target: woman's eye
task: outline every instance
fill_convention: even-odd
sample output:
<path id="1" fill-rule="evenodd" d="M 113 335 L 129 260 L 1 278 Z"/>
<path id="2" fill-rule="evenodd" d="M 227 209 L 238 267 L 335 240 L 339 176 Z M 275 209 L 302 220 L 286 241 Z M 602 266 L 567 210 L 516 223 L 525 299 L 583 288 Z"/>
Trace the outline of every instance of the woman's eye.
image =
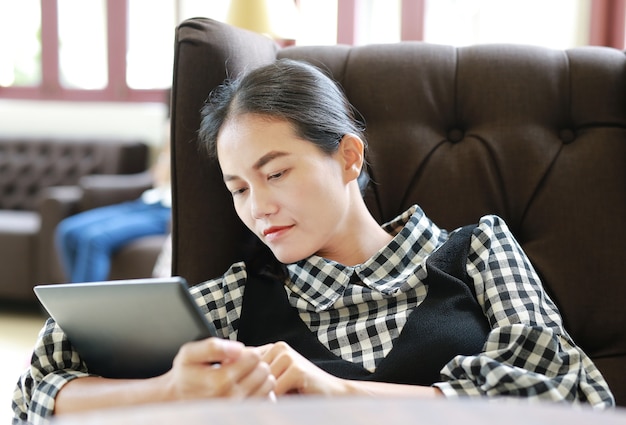
<path id="1" fill-rule="evenodd" d="M 286 171 L 287 170 L 284 170 L 279 172 L 271 174 L 268 176 L 268 180 L 273 180 L 278 179 L 285 175 Z"/>
<path id="2" fill-rule="evenodd" d="M 239 188 L 231 191 L 232 196 L 235 196 L 243 194 L 247 189 L 248 188 Z"/>

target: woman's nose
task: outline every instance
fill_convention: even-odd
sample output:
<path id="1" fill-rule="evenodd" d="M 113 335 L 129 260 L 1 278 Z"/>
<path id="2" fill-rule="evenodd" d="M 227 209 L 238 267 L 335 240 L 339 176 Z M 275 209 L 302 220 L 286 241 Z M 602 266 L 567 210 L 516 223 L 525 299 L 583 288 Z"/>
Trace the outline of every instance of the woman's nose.
<path id="1" fill-rule="evenodd" d="M 272 200 L 270 194 L 262 189 L 258 189 L 254 190 L 251 190 L 251 211 L 253 218 L 258 219 L 262 219 L 276 212 L 277 208 L 275 204 Z"/>

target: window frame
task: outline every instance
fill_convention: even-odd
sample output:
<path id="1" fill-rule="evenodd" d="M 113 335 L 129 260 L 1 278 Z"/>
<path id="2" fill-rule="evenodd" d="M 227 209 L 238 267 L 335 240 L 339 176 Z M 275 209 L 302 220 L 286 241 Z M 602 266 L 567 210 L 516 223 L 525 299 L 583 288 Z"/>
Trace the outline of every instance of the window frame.
<path id="1" fill-rule="evenodd" d="M 166 98 L 168 89 L 131 89 L 126 82 L 126 67 L 128 7 L 127 0 L 107 0 L 107 41 L 108 85 L 103 89 L 97 90 L 75 89 L 63 87 L 60 82 L 59 65 L 58 0 L 41 0 L 41 37 L 42 41 L 41 52 L 41 83 L 35 86 L 27 87 L 0 87 L 0 97 L 7 99 L 70 101 L 129 102 L 164 102 Z"/>
<path id="2" fill-rule="evenodd" d="M 591 5 L 591 11 L 589 35 L 589 45 L 612 47 L 623 51 L 625 44 L 626 1 L 626 0 L 592 0 Z"/>

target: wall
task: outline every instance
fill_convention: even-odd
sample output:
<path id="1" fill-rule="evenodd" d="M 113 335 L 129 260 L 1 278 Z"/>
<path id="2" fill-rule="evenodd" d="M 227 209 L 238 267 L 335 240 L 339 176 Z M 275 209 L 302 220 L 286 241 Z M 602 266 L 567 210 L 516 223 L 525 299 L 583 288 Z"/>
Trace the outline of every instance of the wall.
<path id="1" fill-rule="evenodd" d="M 86 102 L 48 102 L 25 100 L 16 100 L 0 99 L 0 136 L 27 136 L 100 137 L 117 137 L 141 139 L 154 146 L 160 145 L 164 136 L 164 125 L 167 115 L 167 107 L 161 103 L 108 103 Z"/>

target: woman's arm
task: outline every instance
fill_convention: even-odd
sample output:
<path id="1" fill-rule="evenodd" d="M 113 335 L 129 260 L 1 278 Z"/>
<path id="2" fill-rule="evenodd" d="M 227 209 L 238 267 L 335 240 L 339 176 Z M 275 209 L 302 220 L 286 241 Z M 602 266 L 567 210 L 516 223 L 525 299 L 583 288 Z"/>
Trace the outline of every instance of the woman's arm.
<path id="1" fill-rule="evenodd" d="M 244 348 L 241 343 L 215 338 L 185 344 L 179 352 L 170 371 L 158 377 L 147 379 L 124 380 L 95 377 L 86 377 L 74 380 L 66 384 L 59 392 L 56 398 L 55 415 L 111 407 L 117 407 L 178 400 L 224 397 L 243 398 L 253 396 L 267 397 L 273 389 L 274 379 L 270 374 L 268 365 L 261 361 L 261 356 L 254 349 Z"/>
<path id="2" fill-rule="evenodd" d="M 55 413 L 61 414 L 79 409 L 136 404 L 164 400 L 198 398 L 220 396 L 243 397 L 249 395 L 270 395 L 275 379 L 270 375 L 268 365 L 263 362 L 255 349 L 244 348 L 241 344 L 226 339 L 236 337 L 235 328 L 218 313 L 224 311 L 224 298 L 223 283 L 227 282 L 235 292 L 245 281 L 245 267 L 239 263 L 232 266 L 223 277 L 192 287 L 190 291 L 201 308 L 214 323 L 218 332 L 224 339 L 209 340 L 205 343 L 191 343 L 181 348 L 171 371 L 158 378 L 143 380 L 117 380 L 105 379 L 91 375 L 88 368 L 63 331 L 52 319 L 48 319 L 37 340 L 29 368 L 21 375 L 14 392 L 12 406 L 15 422 L 43 423 Z M 216 362 L 222 364 L 220 369 L 210 366 Z M 248 370 L 251 361 L 254 365 L 253 370 Z M 232 363 L 229 358 L 237 358 Z"/>
<path id="3" fill-rule="evenodd" d="M 438 388 L 434 387 L 413 385 L 366 381 L 346 381 L 346 385 L 350 388 L 348 395 L 370 395 L 374 396 L 407 397 L 432 398 L 444 396 Z"/>
<path id="4" fill-rule="evenodd" d="M 49 319 L 42 330 L 34 350 L 30 367 L 21 376 L 14 394 L 12 406 L 15 422 L 44 423 L 52 415 L 106 407 L 132 405 L 170 400 L 212 397 L 227 397 L 268 396 L 274 387 L 274 378 L 270 375 L 269 366 L 261 360 L 261 356 L 256 350 L 245 348 L 238 342 L 214 338 L 187 344 L 181 348 L 170 371 L 159 377 L 141 380 L 113 380 L 90 375 L 86 366 L 67 339 L 64 333 L 53 320 Z M 220 362 L 220 367 L 211 366 Z"/>
<path id="5" fill-rule="evenodd" d="M 557 307 L 547 294 L 530 261 L 503 221 L 498 216 L 486 216 L 481 219 L 472 239 L 468 261 L 467 270 L 475 285 L 477 299 L 490 323 L 492 329 L 481 353 L 471 356 L 457 356 L 441 370 L 446 381 L 436 384 L 447 397 L 454 397 L 471 395 L 510 396 L 549 401 L 587 403 L 600 408 L 614 405 L 614 399 L 604 379 L 589 357 L 572 340 L 564 328 L 562 319 Z"/>

